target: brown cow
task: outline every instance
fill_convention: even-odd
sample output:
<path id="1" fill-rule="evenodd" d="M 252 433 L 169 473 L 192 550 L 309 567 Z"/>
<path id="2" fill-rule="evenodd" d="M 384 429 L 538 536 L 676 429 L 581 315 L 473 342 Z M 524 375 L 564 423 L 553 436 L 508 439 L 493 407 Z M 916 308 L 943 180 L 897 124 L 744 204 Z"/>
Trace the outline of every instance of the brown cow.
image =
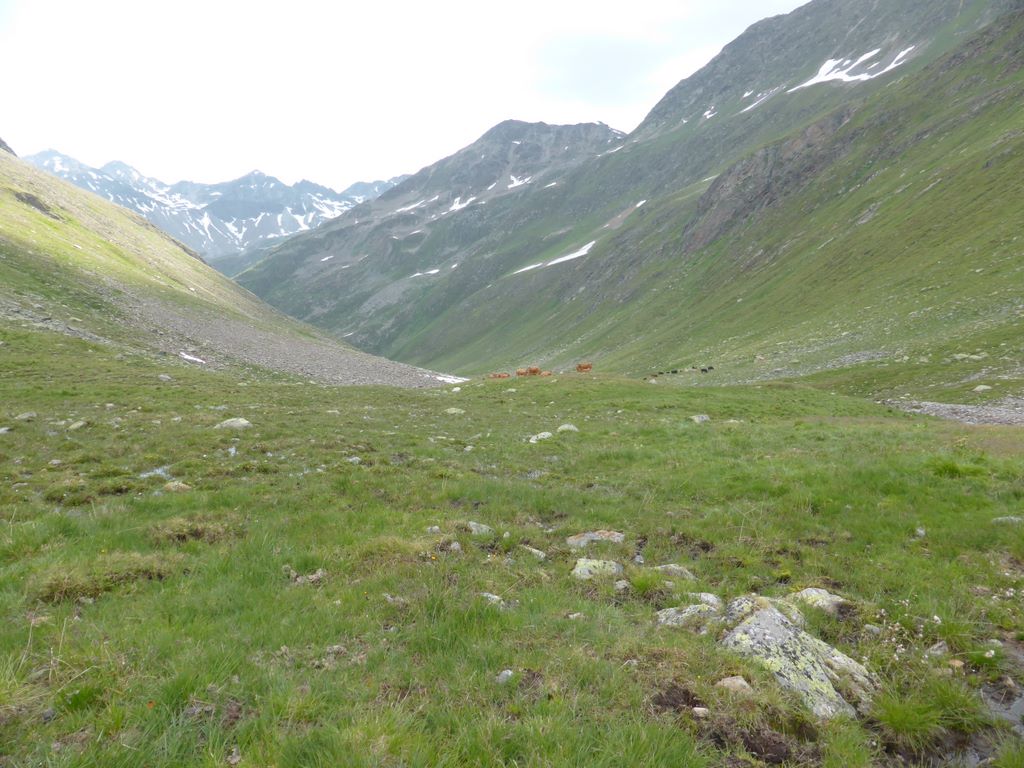
<path id="1" fill-rule="evenodd" d="M 541 369 L 537 366 L 530 366 L 528 369 L 528 376 L 537 376 L 541 374 Z"/>
<path id="2" fill-rule="evenodd" d="M 528 375 L 528 370 L 524 368 L 520 368 L 516 370 L 516 376 L 519 377 L 523 377 Z"/>
<path id="3" fill-rule="evenodd" d="M 552 376 L 552 372 L 550 371 L 542 371 L 539 375 L 542 377 L 548 377 Z"/>
<path id="4" fill-rule="evenodd" d="M 577 373 L 588 373 L 592 372 L 592 363 L 588 362 L 584 362 L 577 364 L 576 369 Z"/>

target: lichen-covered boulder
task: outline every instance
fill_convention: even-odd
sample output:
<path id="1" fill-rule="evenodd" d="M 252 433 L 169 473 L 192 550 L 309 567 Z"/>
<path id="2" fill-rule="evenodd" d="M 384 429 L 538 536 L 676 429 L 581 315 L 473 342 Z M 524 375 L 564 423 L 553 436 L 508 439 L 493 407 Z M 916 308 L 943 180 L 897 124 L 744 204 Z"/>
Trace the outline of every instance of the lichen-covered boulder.
<path id="1" fill-rule="evenodd" d="M 755 660 L 773 673 L 779 685 L 798 694 L 815 716 L 826 720 L 841 715 L 854 716 L 855 708 L 839 691 L 847 692 L 859 704 L 866 705 L 877 686 L 876 680 L 863 666 L 839 651 L 801 629 L 774 606 L 759 607 L 721 639 L 721 645 L 747 658 Z M 756 606 L 757 601 L 749 599 Z"/>

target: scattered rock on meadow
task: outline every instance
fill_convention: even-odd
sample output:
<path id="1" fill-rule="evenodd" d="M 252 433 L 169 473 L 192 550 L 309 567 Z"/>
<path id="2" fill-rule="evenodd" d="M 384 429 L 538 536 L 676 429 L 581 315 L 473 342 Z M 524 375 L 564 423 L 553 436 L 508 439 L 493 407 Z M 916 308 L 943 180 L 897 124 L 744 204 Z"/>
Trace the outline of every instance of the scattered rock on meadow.
<path id="1" fill-rule="evenodd" d="M 310 574 L 300 574 L 293 569 L 289 564 L 282 567 L 282 571 L 294 584 L 299 585 L 311 584 L 314 585 L 321 583 L 327 576 L 327 572 L 321 568 Z"/>
<path id="2" fill-rule="evenodd" d="M 848 691 L 860 705 L 867 705 L 871 695 L 877 688 L 877 681 L 861 664 L 801 629 L 775 607 L 770 605 L 758 609 L 729 632 L 721 641 L 722 646 L 759 663 L 772 672 L 780 686 L 797 694 L 817 717 L 827 719 L 840 715 L 853 717 L 856 713 L 854 707 L 838 690 Z"/>
<path id="3" fill-rule="evenodd" d="M 696 706 L 691 709 L 693 716 L 699 719 L 707 719 L 710 715 L 710 711 L 707 707 Z"/>
<path id="4" fill-rule="evenodd" d="M 24 413 L 18 414 L 15 418 L 16 421 L 27 422 L 31 422 L 37 418 L 37 414 L 34 412 L 26 412 Z"/>
<path id="5" fill-rule="evenodd" d="M 824 611 L 832 616 L 838 616 L 842 607 L 850 604 L 845 598 L 831 593 L 826 590 L 818 588 L 808 588 L 791 595 L 789 599 Z"/>
<path id="6" fill-rule="evenodd" d="M 427 528 L 426 531 L 429 534 L 439 534 L 442 532 L 439 526 L 434 525 Z"/>
<path id="7" fill-rule="evenodd" d="M 545 552 L 530 546 L 521 544 L 520 548 L 532 555 L 535 558 L 540 561 L 545 560 L 547 556 Z"/>
<path id="8" fill-rule="evenodd" d="M 628 580 L 622 579 L 616 581 L 614 585 L 614 589 L 616 593 L 623 594 L 630 592 L 633 589 L 631 584 Z"/>
<path id="9" fill-rule="evenodd" d="M 482 592 L 478 594 L 485 599 L 490 604 L 500 608 L 505 607 L 505 602 L 503 598 L 495 594 L 486 592 Z"/>
<path id="10" fill-rule="evenodd" d="M 451 415 L 461 415 L 466 412 L 462 409 L 454 407 L 450 407 L 445 410 L 445 413 Z"/>
<path id="11" fill-rule="evenodd" d="M 621 532 L 605 530 L 599 530 L 595 531 L 585 532 L 567 537 L 566 542 L 570 548 L 577 549 L 585 547 L 593 542 L 601 541 L 619 544 L 624 542 L 626 536 Z"/>
<path id="12" fill-rule="evenodd" d="M 585 558 L 581 558 L 576 561 L 572 574 L 575 578 L 582 580 L 588 580 L 599 577 L 609 577 L 621 575 L 623 571 L 622 565 L 614 561 L 602 560 L 596 560 Z"/>
<path id="13" fill-rule="evenodd" d="M 388 593 L 384 593 L 383 596 L 384 600 L 391 605 L 398 607 L 404 607 L 408 605 L 408 601 L 400 596 L 394 596 Z"/>
<path id="14" fill-rule="evenodd" d="M 987 385 L 979 385 L 972 390 L 976 393 L 980 393 L 990 391 L 992 390 L 992 387 Z"/>
<path id="15" fill-rule="evenodd" d="M 219 423 L 213 428 L 215 429 L 244 430 L 252 427 L 251 422 L 244 418 L 230 418 Z"/>
<path id="16" fill-rule="evenodd" d="M 724 606 L 723 602 L 718 596 L 711 593 L 688 593 L 687 597 L 695 600 L 700 603 L 707 605 L 718 610 L 722 610 Z"/>
<path id="17" fill-rule="evenodd" d="M 656 615 L 656 622 L 659 626 L 672 627 L 683 627 L 703 630 L 709 622 L 720 614 L 720 610 L 703 603 L 695 605 L 669 608 L 658 611 Z"/>
<path id="18" fill-rule="evenodd" d="M 84 420 L 77 420 L 68 426 L 68 431 L 77 431 L 87 426 L 88 422 Z"/>
<path id="19" fill-rule="evenodd" d="M 949 652 L 950 648 L 947 642 L 943 640 L 940 640 L 928 648 L 925 654 L 925 656 L 930 658 L 946 656 Z"/>
<path id="20" fill-rule="evenodd" d="M 560 425 L 557 429 L 557 433 L 565 433 L 567 432 L 578 433 L 579 429 L 574 425 L 570 423 Z"/>
<path id="21" fill-rule="evenodd" d="M 1024 523 L 1024 517 L 1018 516 L 1006 516 L 995 518 L 991 521 L 995 524 L 1001 524 L 1018 525 Z"/>
<path id="22" fill-rule="evenodd" d="M 495 683 L 502 685 L 506 684 L 513 678 L 514 674 L 513 670 L 509 669 L 505 669 L 500 672 L 495 678 Z"/>
<path id="23" fill-rule="evenodd" d="M 722 679 L 716 683 L 716 687 L 725 689 L 735 694 L 743 696 L 752 696 L 753 690 L 749 683 L 741 676 L 732 676 Z"/>
<path id="24" fill-rule="evenodd" d="M 466 524 L 472 534 L 479 536 L 490 536 L 494 534 L 494 529 L 486 525 L 474 521 L 470 521 Z"/>
<path id="25" fill-rule="evenodd" d="M 174 493 L 178 493 L 191 491 L 192 487 L 183 482 L 174 480 L 166 483 L 163 487 L 164 491 Z"/>
<path id="26" fill-rule="evenodd" d="M 553 437 L 553 433 L 545 431 L 534 435 L 529 438 L 529 442 L 532 444 L 535 444 L 541 441 L 549 439 Z"/>
<path id="27" fill-rule="evenodd" d="M 9 434 L 7 433 L 11 432 L 11 428 L 6 426 L 4 427 L 0 427 L 0 435 L 5 434 Z"/>
<path id="28" fill-rule="evenodd" d="M 159 374 L 157 378 L 162 382 L 172 382 L 173 378 L 167 374 Z"/>
<path id="29" fill-rule="evenodd" d="M 691 421 L 697 424 L 701 424 L 706 423 L 711 421 L 710 415 L 702 414 L 690 416 Z"/>
<path id="30" fill-rule="evenodd" d="M 686 568 L 677 564 L 667 564 L 665 565 L 655 566 L 654 570 L 670 577 L 688 580 L 696 580 L 696 577 Z"/>

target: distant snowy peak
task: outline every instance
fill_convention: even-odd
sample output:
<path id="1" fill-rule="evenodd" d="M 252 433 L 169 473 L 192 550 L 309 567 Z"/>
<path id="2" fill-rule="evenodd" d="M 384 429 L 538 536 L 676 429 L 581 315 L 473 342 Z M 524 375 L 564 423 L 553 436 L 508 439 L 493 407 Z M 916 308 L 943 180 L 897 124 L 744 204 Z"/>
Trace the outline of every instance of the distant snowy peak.
<path id="1" fill-rule="evenodd" d="M 24 158 L 37 167 L 133 211 L 212 261 L 240 253 L 255 245 L 314 228 L 365 201 L 373 199 L 404 179 L 358 183 L 341 193 L 306 180 L 290 186 L 256 169 L 235 180 L 211 185 L 185 181 L 170 185 L 146 176 L 124 162 L 114 161 L 95 169 L 52 149 Z"/>

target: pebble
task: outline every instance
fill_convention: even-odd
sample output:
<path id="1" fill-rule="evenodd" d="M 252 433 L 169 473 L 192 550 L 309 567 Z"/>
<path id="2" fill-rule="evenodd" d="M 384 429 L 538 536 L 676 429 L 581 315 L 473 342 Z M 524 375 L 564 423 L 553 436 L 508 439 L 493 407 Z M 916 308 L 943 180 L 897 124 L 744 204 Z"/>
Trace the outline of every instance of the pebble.
<path id="1" fill-rule="evenodd" d="M 494 534 L 494 529 L 486 525 L 474 521 L 469 521 L 467 525 L 472 535 L 489 536 Z"/>
<path id="2" fill-rule="evenodd" d="M 169 382 L 173 381 L 173 379 L 170 375 L 166 374 L 160 374 L 159 376 L 158 374 L 158 379 L 163 382 Z"/>
<path id="3" fill-rule="evenodd" d="M 87 422 L 83 420 L 79 420 L 74 422 L 68 426 L 68 431 L 77 431 L 87 426 Z"/>
<path id="4" fill-rule="evenodd" d="M 15 420 L 25 422 L 29 422 L 34 420 L 37 418 L 37 414 L 34 412 L 26 412 L 15 416 Z"/>
<path id="5" fill-rule="evenodd" d="M 511 680 L 515 673 L 510 669 L 505 669 L 500 672 L 495 678 L 495 682 L 500 685 L 506 684 Z"/>
<path id="6" fill-rule="evenodd" d="M 706 423 L 711 421 L 710 415 L 702 414 L 690 416 L 691 421 L 697 424 L 701 424 Z"/>
<path id="7" fill-rule="evenodd" d="M 976 393 L 980 393 L 989 391 L 993 390 L 991 386 L 984 385 L 980 385 L 976 387 L 972 390 Z"/>
<path id="8" fill-rule="evenodd" d="M 699 719 L 707 719 L 710 715 L 710 709 L 703 707 L 693 707 L 692 712 L 695 717 Z"/>
<path id="9" fill-rule="evenodd" d="M 574 621 L 579 620 L 585 618 L 584 614 L 579 612 L 576 612 L 568 614 L 567 618 Z"/>
<path id="10" fill-rule="evenodd" d="M 428 534 L 439 534 L 442 532 L 439 526 L 434 525 L 427 528 L 426 530 Z"/>
<path id="11" fill-rule="evenodd" d="M 578 433 L 579 429 L 574 425 L 570 423 L 560 425 L 557 429 L 557 433 L 562 433 L 569 432 Z"/>
<path id="12" fill-rule="evenodd" d="M 529 438 L 529 442 L 532 444 L 535 444 L 541 441 L 549 439 L 553 437 L 553 433 L 545 431 L 534 435 Z"/>
<path id="13" fill-rule="evenodd" d="M 623 579 L 621 580 L 617 580 L 614 585 L 614 589 L 616 593 L 629 593 L 632 589 L 632 584 L 627 580 Z"/>
<path id="14" fill-rule="evenodd" d="M 486 592 L 482 592 L 478 594 L 486 600 L 491 604 L 499 607 L 503 607 L 505 602 L 503 598 L 495 594 Z"/>
<path id="15" fill-rule="evenodd" d="M 445 413 L 451 415 L 460 415 L 466 413 L 463 409 L 451 407 L 447 409 L 446 408 Z"/>
<path id="16" fill-rule="evenodd" d="M 461 544 L 457 541 L 452 541 L 448 548 L 450 552 L 455 552 L 457 553 L 462 551 Z"/>
<path id="17" fill-rule="evenodd" d="M 362 463 L 361 458 L 357 456 L 353 456 L 346 459 L 347 462 L 354 465 L 358 465 Z"/>
<path id="18" fill-rule="evenodd" d="M 168 492 L 177 493 L 191 491 L 192 487 L 185 483 L 180 481 L 170 481 L 163 486 L 164 491 Z"/>

